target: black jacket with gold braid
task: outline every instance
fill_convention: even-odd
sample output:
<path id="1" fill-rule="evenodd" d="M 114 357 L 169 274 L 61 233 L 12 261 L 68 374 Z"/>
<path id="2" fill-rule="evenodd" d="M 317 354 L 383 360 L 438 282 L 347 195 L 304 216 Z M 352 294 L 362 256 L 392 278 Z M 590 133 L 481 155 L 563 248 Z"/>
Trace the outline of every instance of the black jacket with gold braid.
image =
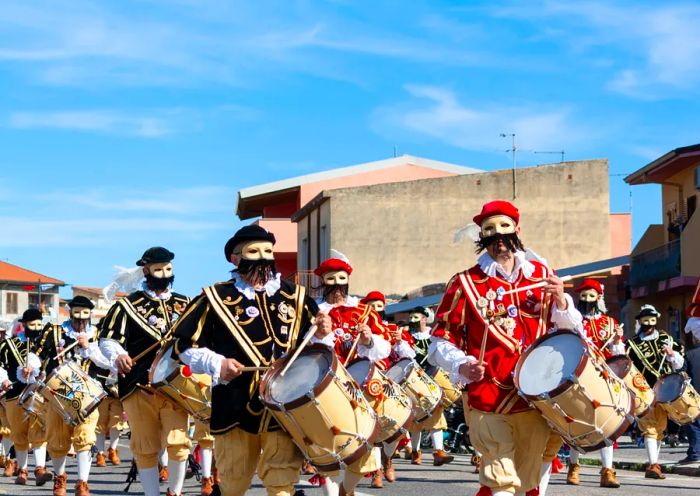
<path id="1" fill-rule="evenodd" d="M 9 400 L 17 398 L 22 392 L 27 385 L 17 378 L 17 372 L 18 368 L 24 367 L 28 350 L 37 354 L 41 354 L 40 344 L 41 336 L 31 340 L 28 348 L 26 340 L 23 342 L 20 338 L 15 336 L 4 340 L 0 343 L 0 364 L 6 371 L 8 375 L 8 380 L 13 384 L 9 391 L 6 393 L 5 398 Z"/>
<path id="2" fill-rule="evenodd" d="M 682 345 L 674 340 L 669 334 L 664 331 L 658 331 L 658 337 L 651 340 L 642 340 L 640 333 L 628 341 L 627 354 L 637 368 L 644 376 L 650 386 L 653 387 L 657 380 L 662 376 L 672 373 L 673 369 L 668 360 L 663 358 L 665 354 L 664 347 L 669 344 L 674 350 L 682 355 L 684 351 Z"/>
<path id="3" fill-rule="evenodd" d="M 182 314 L 189 303 L 189 298 L 183 295 L 172 292 L 169 299 L 165 300 L 151 297 L 143 291 L 136 291 L 125 297 L 118 300 L 110 309 L 103 321 L 102 327 L 99 332 L 100 339 L 111 339 L 117 341 L 127 352 L 132 359 L 168 335 L 173 324 Z M 119 398 L 124 399 L 136 390 L 138 385 L 147 385 L 149 370 L 159 350 L 158 345 L 134 363 L 130 372 L 123 377 L 119 376 L 118 383 Z"/>
<path id="4" fill-rule="evenodd" d="M 176 352 L 181 353 L 192 347 L 206 348 L 227 358 L 233 358 L 247 366 L 267 366 L 301 342 L 318 310 L 316 303 L 306 295 L 305 288 L 281 280 L 281 288 L 269 297 L 265 291 L 256 291 L 253 299 L 249 299 L 237 289 L 234 280 L 213 285 L 204 289 L 173 328 Z M 249 433 L 259 433 L 280 428 L 259 400 L 259 384 L 261 372 L 246 372 L 226 384 L 218 384 L 212 388 L 212 413 L 210 425 L 212 434 L 222 434 L 238 426 Z"/>

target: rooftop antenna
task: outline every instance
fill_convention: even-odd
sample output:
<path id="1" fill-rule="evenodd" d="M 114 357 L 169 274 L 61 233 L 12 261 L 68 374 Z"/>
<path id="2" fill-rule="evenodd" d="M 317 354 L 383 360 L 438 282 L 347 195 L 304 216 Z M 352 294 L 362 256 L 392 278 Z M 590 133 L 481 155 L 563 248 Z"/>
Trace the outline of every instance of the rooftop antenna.
<path id="1" fill-rule="evenodd" d="M 517 149 L 515 141 L 515 133 L 501 133 L 500 137 L 504 138 L 511 137 L 512 143 L 511 148 L 504 151 L 512 153 L 512 193 L 513 199 L 516 199 L 516 155 Z"/>
<path id="2" fill-rule="evenodd" d="M 394 145 L 393 148 L 393 156 L 395 159 L 398 155 L 398 150 L 397 145 Z"/>
<path id="3" fill-rule="evenodd" d="M 532 153 L 539 154 L 560 154 L 561 156 L 561 162 L 563 163 L 564 161 L 565 151 L 563 150 L 559 151 L 535 151 Z"/>

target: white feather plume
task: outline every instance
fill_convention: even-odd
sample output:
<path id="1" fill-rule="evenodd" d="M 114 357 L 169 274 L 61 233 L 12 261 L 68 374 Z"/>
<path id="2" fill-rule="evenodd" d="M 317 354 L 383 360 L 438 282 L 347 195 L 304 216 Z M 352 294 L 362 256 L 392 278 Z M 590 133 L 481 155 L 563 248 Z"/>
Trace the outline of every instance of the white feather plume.
<path id="1" fill-rule="evenodd" d="M 142 281 L 145 279 L 143 271 L 143 267 L 138 266 L 131 268 L 126 268 L 119 266 L 115 266 L 117 273 L 111 283 L 103 289 L 103 295 L 107 304 L 111 304 L 115 300 L 116 294 L 120 291 L 130 293 L 140 288 Z"/>
<path id="2" fill-rule="evenodd" d="M 334 258 L 339 259 L 349 264 L 350 263 L 348 257 L 339 251 L 332 248 L 330 250 L 330 258 Z"/>
<path id="3" fill-rule="evenodd" d="M 465 226 L 461 228 L 454 232 L 453 237 L 453 243 L 460 243 L 467 239 L 473 242 L 475 242 L 479 240 L 480 227 L 474 223 L 470 223 Z"/>

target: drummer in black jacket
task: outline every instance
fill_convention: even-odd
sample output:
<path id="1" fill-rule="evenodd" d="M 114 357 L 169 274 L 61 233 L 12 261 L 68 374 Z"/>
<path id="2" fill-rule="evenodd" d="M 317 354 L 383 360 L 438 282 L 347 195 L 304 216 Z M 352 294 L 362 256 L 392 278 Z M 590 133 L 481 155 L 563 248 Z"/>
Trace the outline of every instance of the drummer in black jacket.
<path id="1" fill-rule="evenodd" d="M 304 287 L 282 281 L 275 268 L 273 249 L 275 236 L 256 224 L 242 227 L 226 244 L 224 250 L 226 259 L 237 267 L 233 279 L 205 288 L 174 327 L 176 352 L 193 373 L 206 373 L 213 377 L 211 431 L 215 439 L 214 447 L 217 466 L 221 477 L 221 493 L 230 496 L 243 495 L 249 488 L 256 470 L 269 495 L 290 496 L 294 493 L 294 484 L 298 481 L 302 455 L 289 436 L 283 431 L 259 399 L 260 371 L 242 372 L 244 366 L 266 367 L 301 342 L 313 322 L 318 326 L 314 338 L 320 341 L 331 332 L 330 320 L 306 294 Z"/>
<path id="2" fill-rule="evenodd" d="M 655 384 L 661 377 L 681 370 L 684 366 L 683 347 L 667 333 L 657 328 L 657 321 L 661 314 L 651 305 L 644 305 L 636 317 L 638 327 L 636 336 L 628 341 L 628 355 L 636 367 L 644 376 L 649 386 L 653 388 Z M 648 464 L 645 475 L 647 479 L 665 479 L 658 463 L 658 458 L 660 449 L 659 443 L 663 438 L 668 419 L 666 412 L 657 402 L 654 407 L 639 420 L 639 427 L 644 438 L 648 459 Z"/>

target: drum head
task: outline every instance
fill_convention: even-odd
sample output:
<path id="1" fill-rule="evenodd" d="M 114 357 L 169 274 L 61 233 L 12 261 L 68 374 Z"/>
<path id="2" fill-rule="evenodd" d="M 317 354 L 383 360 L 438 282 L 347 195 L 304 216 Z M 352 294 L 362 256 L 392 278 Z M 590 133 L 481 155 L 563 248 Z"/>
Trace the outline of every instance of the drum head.
<path id="1" fill-rule="evenodd" d="M 620 378 L 624 378 L 629 372 L 631 368 L 631 360 L 627 357 L 623 355 L 619 355 L 608 359 L 607 363 L 611 370 Z"/>
<path id="2" fill-rule="evenodd" d="M 310 350 L 308 349 L 301 353 L 283 376 L 277 374 L 271 379 L 268 391 L 271 399 L 275 402 L 285 404 L 302 397 L 312 391 L 323 379 L 330 369 L 332 361 L 331 351 L 318 349 Z"/>
<path id="3" fill-rule="evenodd" d="M 574 375 L 584 353 L 584 345 L 578 336 L 566 333 L 553 336 L 540 343 L 528 353 L 519 370 L 518 381 L 520 390 L 523 394 L 533 396 L 551 392 L 570 377 Z"/>
<path id="4" fill-rule="evenodd" d="M 685 380 L 684 376 L 681 374 L 670 374 L 659 379 L 654 386 L 655 398 L 658 403 L 668 403 L 673 401 L 680 397 L 683 391 Z"/>
<path id="5" fill-rule="evenodd" d="M 395 365 L 388 369 L 385 373 L 386 376 L 395 382 L 401 384 L 410 372 L 414 364 L 413 360 L 405 358 L 398 361 Z"/>
<path id="6" fill-rule="evenodd" d="M 360 359 L 355 361 L 345 368 L 348 372 L 359 385 L 363 385 L 368 381 L 371 366 L 371 362 L 367 359 Z"/>
<path id="7" fill-rule="evenodd" d="M 172 358 L 172 347 L 169 347 L 164 350 L 162 355 L 152 370 L 152 383 L 160 383 L 165 381 L 170 375 L 174 371 L 179 367 L 179 363 Z"/>

